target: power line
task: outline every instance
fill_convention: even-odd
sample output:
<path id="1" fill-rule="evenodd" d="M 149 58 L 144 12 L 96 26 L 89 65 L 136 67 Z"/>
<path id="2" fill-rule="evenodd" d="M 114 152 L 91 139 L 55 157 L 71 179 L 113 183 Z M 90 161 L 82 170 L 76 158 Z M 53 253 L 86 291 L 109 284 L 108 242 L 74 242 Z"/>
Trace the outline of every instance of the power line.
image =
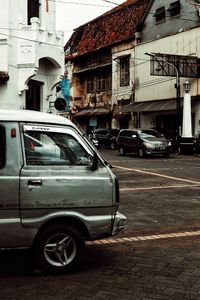
<path id="1" fill-rule="evenodd" d="M 0 37 L 1 35 L 5 36 L 18 39 L 32 42 L 40 44 L 48 45 L 53 46 L 57 46 L 55 47 L 62 48 L 63 50 L 64 46 L 60 46 L 56 44 L 44 42 L 39 40 L 34 40 L 30 39 L 17 36 L 9 34 L 7 34 L 0 32 Z"/>
<path id="2" fill-rule="evenodd" d="M 68 2 L 60 0 L 50 0 L 48 1 L 59 3 L 69 4 L 78 5 L 88 6 L 101 7 L 106 7 L 110 8 L 111 6 L 102 5 L 98 4 L 94 4 L 88 3 L 78 2 L 68 1 Z"/>

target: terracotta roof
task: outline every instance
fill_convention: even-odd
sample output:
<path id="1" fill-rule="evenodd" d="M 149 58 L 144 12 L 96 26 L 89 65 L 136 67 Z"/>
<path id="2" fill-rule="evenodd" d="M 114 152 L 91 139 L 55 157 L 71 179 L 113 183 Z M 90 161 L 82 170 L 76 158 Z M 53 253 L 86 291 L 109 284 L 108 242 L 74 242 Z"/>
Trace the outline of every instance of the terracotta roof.
<path id="1" fill-rule="evenodd" d="M 0 83 L 5 82 L 9 80 L 9 76 L 7 72 L 1 71 L 0 72 Z"/>
<path id="2" fill-rule="evenodd" d="M 97 18 L 75 29 L 74 33 L 72 35 L 68 41 L 65 46 L 65 51 L 67 51 L 67 57 L 71 59 L 71 55 L 76 56 L 82 55 L 82 54 L 94 51 L 99 49 L 134 37 L 135 30 L 141 21 L 151 1 L 152 0 L 127 0 L 127 1 Z"/>

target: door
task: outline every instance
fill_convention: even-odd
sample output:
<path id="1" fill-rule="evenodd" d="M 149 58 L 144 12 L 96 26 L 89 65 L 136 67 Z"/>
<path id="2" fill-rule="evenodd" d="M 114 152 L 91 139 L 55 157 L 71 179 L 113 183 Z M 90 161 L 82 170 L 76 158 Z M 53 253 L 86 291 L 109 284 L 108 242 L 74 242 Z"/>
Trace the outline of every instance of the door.
<path id="1" fill-rule="evenodd" d="M 110 175 L 104 166 L 100 166 L 96 171 L 92 171 L 89 166 L 91 161 L 92 151 L 85 143 L 81 135 L 77 133 L 75 129 L 37 125 L 23 125 L 23 134 L 25 165 L 21 170 L 20 189 L 21 198 L 20 199 L 22 222 L 24 226 L 34 226 L 38 222 L 42 222 L 57 213 L 62 214 L 63 210 L 67 216 L 67 214 L 79 216 L 93 216 L 97 214 L 107 215 L 111 216 L 112 204 L 112 184 Z"/>
<path id="2" fill-rule="evenodd" d="M 30 80 L 28 84 L 28 89 L 26 92 L 26 109 L 30 110 L 34 110 L 39 111 L 41 110 L 41 90 L 43 83 L 38 81 L 32 80 Z"/>
<path id="3" fill-rule="evenodd" d="M 20 149 L 18 128 L 17 123 L 11 123 L 7 122 L 6 125 L 0 122 L 0 189 L 0 247 L 14 247 L 23 245 L 23 237 L 19 214 L 19 174 L 21 165 L 20 160 Z"/>

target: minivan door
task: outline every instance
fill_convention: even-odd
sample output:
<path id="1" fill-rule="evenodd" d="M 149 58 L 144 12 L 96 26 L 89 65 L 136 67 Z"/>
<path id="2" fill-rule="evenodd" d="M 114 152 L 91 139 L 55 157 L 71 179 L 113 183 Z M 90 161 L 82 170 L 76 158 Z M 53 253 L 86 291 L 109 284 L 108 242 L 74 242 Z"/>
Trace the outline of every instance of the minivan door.
<path id="1" fill-rule="evenodd" d="M 19 175 L 22 162 L 21 160 L 22 156 L 21 157 L 19 134 L 18 127 L 17 123 L 9 122 L 4 123 L 0 121 L 0 223 L 0 247 L 8 247 L 23 246 L 23 241 L 22 236 L 23 236 L 21 224 L 19 214 Z"/>
<path id="2" fill-rule="evenodd" d="M 74 128 L 68 127 L 56 127 L 36 125 L 24 125 L 22 131 L 24 150 L 25 164 L 21 171 L 20 186 L 20 202 L 22 222 L 24 226 L 32 227 L 37 222 L 42 222 L 59 212 L 65 211 L 65 214 L 89 216 L 96 215 L 98 210 L 98 214 L 106 215 L 110 215 L 112 211 L 113 186 L 110 174 L 105 166 L 101 165 L 96 171 L 92 171 L 90 166 L 93 153 L 80 134 Z"/>

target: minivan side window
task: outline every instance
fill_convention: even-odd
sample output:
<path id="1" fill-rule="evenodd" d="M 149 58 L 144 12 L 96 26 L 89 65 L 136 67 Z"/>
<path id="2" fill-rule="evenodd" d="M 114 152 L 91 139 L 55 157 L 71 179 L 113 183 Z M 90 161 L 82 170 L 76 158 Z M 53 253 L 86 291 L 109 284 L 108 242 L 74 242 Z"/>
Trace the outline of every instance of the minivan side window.
<path id="1" fill-rule="evenodd" d="M 2 126 L 0 126 L 0 169 L 3 169 L 5 165 L 6 151 L 6 141 L 5 128 Z"/>
<path id="2" fill-rule="evenodd" d="M 26 162 L 27 165 L 88 165 L 90 162 L 90 156 L 87 152 L 78 141 L 72 135 L 64 133 L 56 132 L 48 132 L 32 131 L 33 130 L 24 132 L 24 143 Z"/>

